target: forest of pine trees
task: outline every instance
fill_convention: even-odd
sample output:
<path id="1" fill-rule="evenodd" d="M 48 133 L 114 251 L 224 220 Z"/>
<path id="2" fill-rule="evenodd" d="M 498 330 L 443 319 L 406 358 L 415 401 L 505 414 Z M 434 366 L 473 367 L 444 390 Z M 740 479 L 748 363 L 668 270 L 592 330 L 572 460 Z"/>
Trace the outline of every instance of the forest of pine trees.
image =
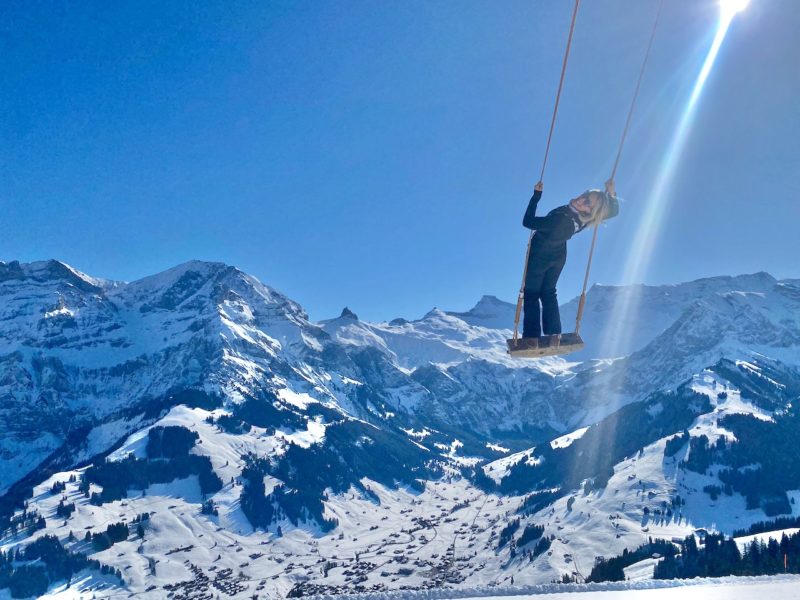
<path id="1" fill-rule="evenodd" d="M 56 536 L 45 535 L 22 549 L 17 549 L 8 553 L 0 552 L 0 589 L 8 588 L 12 598 L 38 597 L 44 594 L 51 584 L 62 581 L 71 581 L 73 575 L 84 569 L 94 569 L 105 575 L 114 575 L 122 581 L 122 575 L 119 570 L 102 564 L 96 560 L 87 558 L 84 554 L 71 552 L 64 547 Z"/>
<path id="2" fill-rule="evenodd" d="M 656 567 L 654 577 L 658 579 L 690 578 L 697 577 L 717 577 L 729 575 L 750 576 L 800 572 L 800 532 L 788 536 L 784 534 L 779 541 L 771 537 L 768 542 L 753 540 L 741 553 L 736 541 L 723 535 L 711 534 L 707 535 L 703 546 L 698 546 L 694 536 L 688 536 L 681 544 L 681 551 L 679 555 L 664 558 Z"/>
<path id="3" fill-rule="evenodd" d="M 598 557 L 588 578 L 588 582 L 625 581 L 624 568 L 656 555 L 663 558 L 655 567 L 654 579 L 683 579 L 701 577 L 772 575 L 782 573 L 800 573 L 800 532 L 790 535 L 783 535 L 779 541 L 771 537 L 768 542 L 754 540 L 741 552 L 736 541 L 721 534 L 707 534 L 704 545 L 699 545 L 692 534 L 678 544 L 664 540 L 651 538 L 649 542 L 632 551 L 625 550 L 621 555 L 610 558 Z"/>
<path id="4" fill-rule="evenodd" d="M 153 483 L 168 483 L 176 479 L 197 475 L 202 494 L 211 494 L 222 489 L 222 482 L 214 471 L 209 457 L 190 453 L 198 438 L 197 433 L 178 426 L 150 428 L 148 435 L 147 451 L 148 459 L 141 459 L 131 456 L 123 460 L 110 462 L 106 461 L 95 463 L 85 473 L 79 489 L 88 495 L 90 482 L 96 484 L 103 488 L 101 493 L 94 492 L 91 496 L 90 502 L 97 505 L 127 497 L 128 488 L 145 489 Z"/>
<path id="5" fill-rule="evenodd" d="M 589 576 L 586 578 L 586 582 L 625 581 L 624 569 L 642 560 L 649 558 L 655 555 L 670 557 L 678 552 L 674 543 L 665 540 L 650 538 L 649 542 L 631 551 L 625 549 L 621 555 L 607 559 L 603 557 L 598 557 Z"/>

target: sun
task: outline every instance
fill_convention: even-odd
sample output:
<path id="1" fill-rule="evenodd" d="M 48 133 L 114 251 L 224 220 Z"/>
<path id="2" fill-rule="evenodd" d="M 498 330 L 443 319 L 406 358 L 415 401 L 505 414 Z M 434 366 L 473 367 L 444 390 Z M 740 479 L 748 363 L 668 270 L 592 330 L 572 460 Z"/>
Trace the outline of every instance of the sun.
<path id="1" fill-rule="evenodd" d="M 749 0 L 720 0 L 720 8 L 724 16 L 731 18 L 735 14 L 744 10 L 749 3 Z"/>

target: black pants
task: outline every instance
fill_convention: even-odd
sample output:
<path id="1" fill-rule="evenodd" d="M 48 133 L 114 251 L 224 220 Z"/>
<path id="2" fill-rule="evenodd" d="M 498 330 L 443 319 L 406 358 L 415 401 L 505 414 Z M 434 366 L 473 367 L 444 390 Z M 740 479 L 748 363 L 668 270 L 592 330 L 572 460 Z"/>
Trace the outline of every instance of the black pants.
<path id="1" fill-rule="evenodd" d="M 523 338 L 540 337 L 543 331 L 545 335 L 560 334 L 562 330 L 556 289 L 556 285 L 566 260 L 566 256 L 544 259 L 533 255 L 529 264 L 525 282 L 524 301 Z"/>

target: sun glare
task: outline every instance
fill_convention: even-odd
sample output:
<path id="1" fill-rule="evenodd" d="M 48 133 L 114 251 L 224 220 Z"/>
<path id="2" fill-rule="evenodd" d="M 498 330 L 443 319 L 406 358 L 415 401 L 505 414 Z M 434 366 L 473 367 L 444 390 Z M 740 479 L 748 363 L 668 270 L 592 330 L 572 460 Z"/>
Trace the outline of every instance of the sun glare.
<path id="1" fill-rule="evenodd" d="M 724 18 L 732 18 L 735 14 L 744 10 L 749 3 L 749 0 L 720 0 L 720 8 Z"/>
<path id="2" fill-rule="evenodd" d="M 735 14 L 746 7 L 748 0 L 721 0 L 720 5 L 722 11 L 714 38 L 696 78 L 693 88 L 670 141 L 665 149 L 660 167 L 652 188 L 625 266 L 623 282 L 627 284 L 641 283 L 645 278 L 647 268 L 653 253 L 669 200 L 671 183 L 688 140 L 698 103 L 705 85 Z M 630 321 L 634 321 L 640 299 L 638 294 L 631 293 L 615 303 L 612 322 L 617 323 L 617 331 L 607 332 L 603 341 L 604 356 L 619 356 L 634 333 L 625 324 Z"/>
<path id="3" fill-rule="evenodd" d="M 695 80 L 693 87 L 663 155 L 661 163 L 624 267 L 623 282 L 629 285 L 643 283 L 665 215 L 671 191 L 671 185 L 690 135 L 691 128 L 697 111 L 698 103 L 727 33 L 735 15 L 747 6 L 748 0 L 720 0 L 721 12 L 713 40 Z M 635 333 L 631 327 L 636 321 L 642 299 L 642 286 L 635 285 L 627 294 L 621 294 L 614 303 L 610 321 L 615 326 L 606 330 L 602 338 L 601 355 L 606 358 L 616 358 L 631 350 L 630 343 Z M 611 402 L 616 394 L 613 370 L 598 384 L 598 392 Z M 616 440 L 612 439 L 605 443 L 612 446 Z"/>

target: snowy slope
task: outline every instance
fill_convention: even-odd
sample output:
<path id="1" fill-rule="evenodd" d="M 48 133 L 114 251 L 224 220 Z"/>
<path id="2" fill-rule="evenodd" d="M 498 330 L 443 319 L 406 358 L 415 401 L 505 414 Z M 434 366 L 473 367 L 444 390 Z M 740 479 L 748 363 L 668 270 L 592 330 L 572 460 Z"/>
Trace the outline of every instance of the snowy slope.
<path id="1" fill-rule="evenodd" d="M 512 597 L 521 600 L 638 600 L 656 600 L 673 598 L 678 594 L 691 600 L 754 600 L 765 596 L 779 600 L 794 598 L 800 578 L 796 575 L 778 575 L 780 576 L 700 578 L 678 581 L 620 582 L 588 584 L 565 584 L 557 583 L 532 586 L 511 586 L 503 588 L 492 587 L 475 589 L 427 591 L 423 593 L 411 591 L 404 591 L 373 594 L 367 593 L 346 595 L 346 598 L 354 600 L 413 600 L 417 598 L 427 598 L 434 600 L 470 599 L 474 598 L 495 599 Z"/>
<path id="2" fill-rule="evenodd" d="M 582 333 L 587 342 L 587 348 L 576 357 L 581 359 L 625 356 L 643 348 L 656 337 L 666 330 L 694 303 L 731 292 L 756 293 L 770 293 L 779 283 L 770 275 L 762 272 L 750 275 L 706 278 L 680 284 L 652 286 L 641 285 L 625 286 L 593 285 L 587 295 L 587 304 L 582 325 Z M 562 318 L 565 324 L 573 324 L 577 308 L 577 298 L 564 304 Z"/>

